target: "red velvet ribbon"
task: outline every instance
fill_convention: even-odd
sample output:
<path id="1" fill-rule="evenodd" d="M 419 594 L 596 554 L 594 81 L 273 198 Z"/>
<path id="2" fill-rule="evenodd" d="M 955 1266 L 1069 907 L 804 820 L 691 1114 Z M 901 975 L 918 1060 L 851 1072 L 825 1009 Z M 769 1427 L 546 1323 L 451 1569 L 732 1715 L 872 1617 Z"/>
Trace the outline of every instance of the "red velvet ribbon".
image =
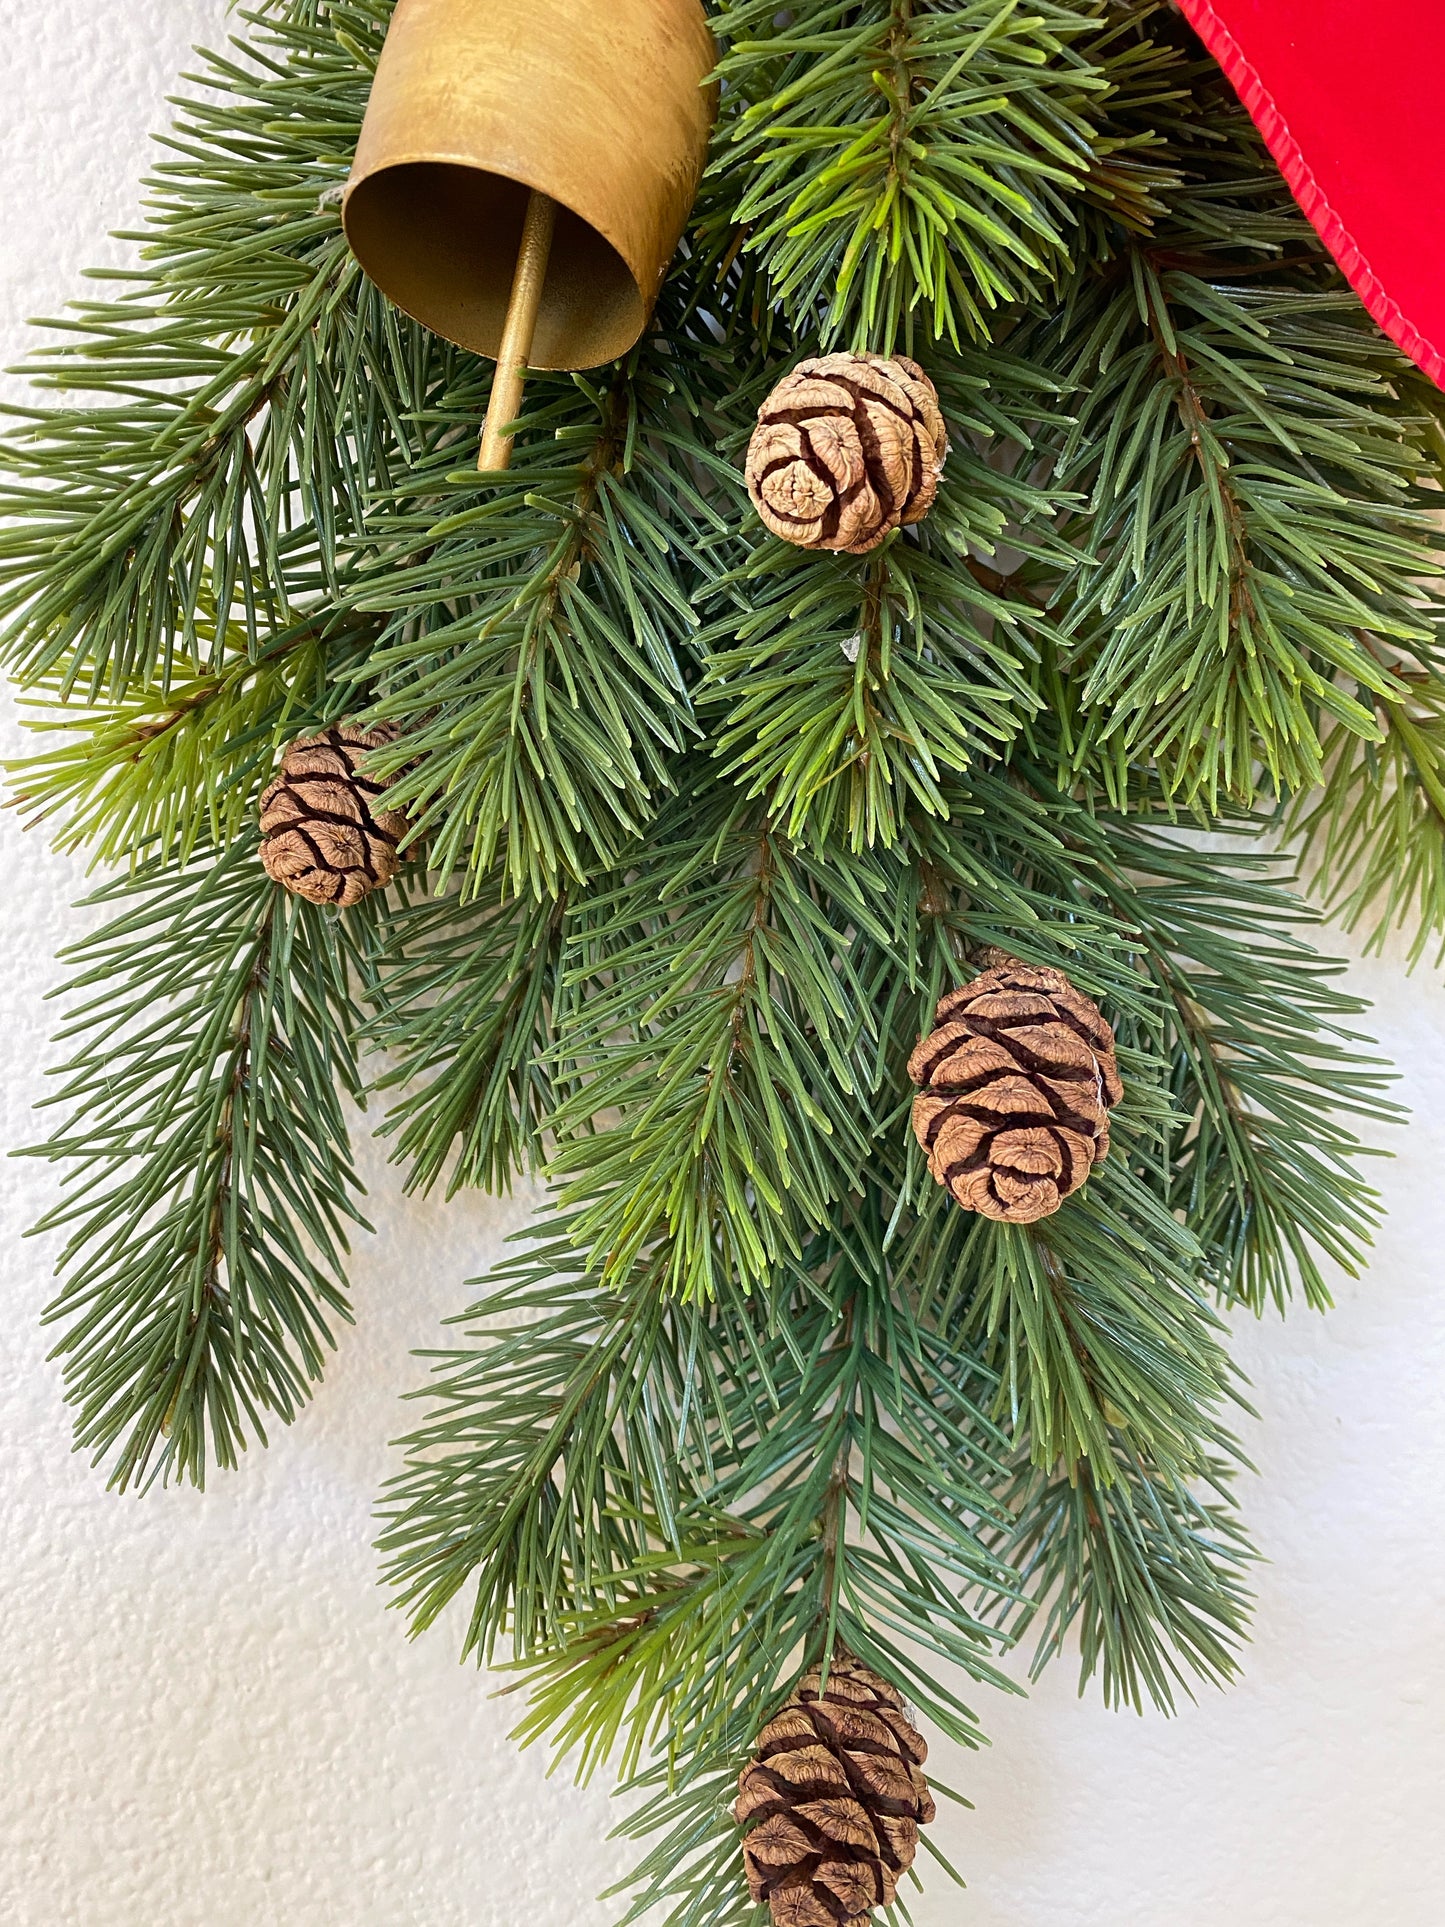
<path id="1" fill-rule="evenodd" d="M 1181 9 L 1224 69 L 1251 114 L 1304 211 L 1377 322 L 1438 386 L 1445 388 L 1445 0 L 1180 0 Z"/>

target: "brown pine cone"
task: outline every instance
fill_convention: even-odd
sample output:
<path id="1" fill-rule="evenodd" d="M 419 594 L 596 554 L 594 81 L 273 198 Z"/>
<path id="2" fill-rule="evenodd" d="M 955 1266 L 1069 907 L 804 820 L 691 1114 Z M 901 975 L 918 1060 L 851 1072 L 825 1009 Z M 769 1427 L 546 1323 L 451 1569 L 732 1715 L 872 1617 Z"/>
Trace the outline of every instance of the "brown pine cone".
<path id="1" fill-rule="evenodd" d="M 894 528 L 923 520 L 935 500 L 949 445 L 935 387 L 917 363 L 902 357 L 887 359 L 869 354 L 837 353 L 804 361 L 778 384 L 761 410 L 747 455 L 746 476 L 751 497 L 764 524 L 775 534 L 802 547 L 864 554 L 876 548 Z"/>
<path id="2" fill-rule="evenodd" d="M 1082 1186 L 1109 1149 L 1108 1112 L 1122 1097 L 1113 1032 L 1096 1005 L 1057 970 L 1030 967 L 1009 959 L 941 998 L 932 1033 L 919 1044 L 910 1061 L 909 1075 L 922 1091 L 913 1106 L 913 1125 L 934 1176 L 964 1208 L 1007 1223 L 1032 1223 L 1057 1211 L 1062 1201 Z"/>
<path id="3" fill-rule="evenodd" d="M 410 828 L 406 816 L 396 810 L 373 814 L 372 802 L 388 786 L 362 770 L 366 753 L 395 739 L 393 728 L 366 731 L 344 722 L 290 744 L 283 757 L 278 774 L 261 797 L 262 863 L 273 880 L 310 902 L 348 907 L 391 881 L 398 868 L 397 845 Z"/>
<path id="4" fill-rule="evenodd" d="M 818 1671 L 807 1674 L 777 1716 L 759 1733 L 755 1756 L 742 1771 L 734 1816 L 748 1830 L 742 1846 L 752 1899 L 769 1902 L 775 1927 L 831 1927 L 869 1915 L 875 1906 L 892 1904 L 899 1876 L 911 1866 L 918 1846 L 917 1825 L 934 1819 L 934 1803 L 921 1768 L 927 1756 L 926 1744 L 903 1710 L 903 1700 L 891 1684 L 856 1659 L 840 1654 L 830 1668 L 825 1691 Z"/>

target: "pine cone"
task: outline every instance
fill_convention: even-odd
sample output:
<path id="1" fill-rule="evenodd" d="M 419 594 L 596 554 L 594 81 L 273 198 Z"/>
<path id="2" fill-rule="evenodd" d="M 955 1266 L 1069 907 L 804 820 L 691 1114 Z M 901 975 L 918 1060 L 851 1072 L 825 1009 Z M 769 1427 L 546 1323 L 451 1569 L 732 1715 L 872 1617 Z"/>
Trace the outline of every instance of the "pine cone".
<path id="1" fill-rule="evenodd" d="M 397 845 L 410 828 L 404 814 L 392 810 L 374 814 L 371 803 L 387 786 L 361 770 L 367 752 L 395 739 L 394 728 L 366 731 L 344 722 L 292 743 L 283 756 L 279 772 L 261 798 L 262 862 L 268 874 L 291 892 L 315 903 L 349 907 L 392 880 L 398 867 Z"/>
<path id="2" fill-rule="evenodd" d="M 922 1090 L 913 1108 L 913 1126 L 935 1177 L 963 1207 L 995 1220 L 1029 1224 L 1054 1213 L 1109 1152 L 1108 1112 L 1122 1097 L 1113 1032 L 1096 1005 L 1057 970 L 1028 967 L 1010 958 L 941 999 L 933 1032 L 919 1044 L 910 1061 L 909 1075 Z"/>
<path id="3" fill-rule="evenodd" d="M 836 1657 L 823 1692 L 820 1672 L 810 1672 L 758 1738 L 755 1758 L 743 1769 L 734 1816 L 748 1830 L 743 1850 L 752 1899 L 769 1901 L 775 1927 L 836 1927 L 892 1902 L 900 1875 L 912 1865 L 917 1849 L 917 1825 L 934 1819 L 935 1808 L 921 1767 L 927 1756 L 926 1744 L 903 1710 L 901 1696 L 886 1680 L 852 1657 Z"/>
<path id="4" fill-rule="evenodd" d="M 893 528 L 922 521 L 935 500 L 949 445 L 935 387 L 917 363 L 902 357 L 888 359 L 867 354 L 837 353 L 804 361 L 777 385 L 761 410 L 748 452 L 746 474 L 751 497 L 763 522 L 775 534 L 802 547 L 865 554 L 879 545 Z"/>

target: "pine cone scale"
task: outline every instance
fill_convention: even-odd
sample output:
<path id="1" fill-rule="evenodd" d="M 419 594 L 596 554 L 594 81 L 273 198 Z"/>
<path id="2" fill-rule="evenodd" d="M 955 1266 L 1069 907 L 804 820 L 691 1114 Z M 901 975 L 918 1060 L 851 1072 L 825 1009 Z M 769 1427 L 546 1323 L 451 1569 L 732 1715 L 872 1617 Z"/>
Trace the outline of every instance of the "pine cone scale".
<path id="1" fill-rule="evenodd" d="M 806 1803 L 794 1810 L 798 1817 L 810 1823 L 819 1837 L 830 1845 L 860 1847 L 875 1855 L 878 1850 L 878 1838 L 865 1810 L 856 1800 L 837 1798 Z"/>
<path id="2" fill-rule="evenodd" d="M 909 1076 L 921 1088 L 913 1109 L 913 1128 L 935 1178 L 965 1208 L 1005 1222 L 1031 1223 L 1050 1215 L 1081 1185 L 1109 1150 L 1108 1112 L 1122 1095 L 1112 1031 L 1095 1005 L 1076 990 L 1060 972 L 1003 962 L 939 1000 L 935 1030 L 920 1043 L 910 1059 Z"/>
<path id="3" fill-rule="evenodd" d="M 905 1714 L 895 1689 L 859 1662 L 841 1657 L 830 1671 L 826 1688 L 817 1672 L 805 1677 L 788 1703 L 760 1733 L 755 1754 L 740 1776 L 735 1818 L 745 1827 L 744 1860 L 753 1899 L 769 1902 L 776 1927 L 841 1927 L 892 1901 L 898 1880 L 916 1854 L 918 1821 L 933 1818 L 933 1804 L 920 1768 L 928 1748 Z"/>
<path id="4" fill-rule="evenodd" d="M 1091 1053 L 1086 1065 L 1050 1065 L 1046 1054 L 1021 1051 L 1016 1055 L 987 1046 L 955 1054 L 925 1080 L 930 1096 L 942 1109 L 915 1113 L 924 1129 L 946 1113 L 984 1125 L 1001 1116 L 1032 1117 L 1043 1126 L 1059 1125 L 1093 1137 L 1105 1128 L 1108 1104 L 1114 1101 Z"/>
<path id="5" fill-rule="evenodd" d="M 770 414 L 770 425 L 790 424 L 797 440 L 786 450 L 771 442 L 769 463 L 758 468 L 760 485 L 791 460 L 804 460 L 817 484 L 818 499 L 834 498 L 822 516 L 825 534 L 831 539 L 863 496 L 871 494 L 885 516 L 901 515 L 908 503 L 909 489 L 915 470 L 915 431 L 911 419 L 879 397 L 856 395 L 851 407 L 821 401 L 814 407 L 795 406 Z"/>
<path id="6" fill-rule="evenodd" d="M 1112 1057 L 1114 1050 L 1113 1031 L 1095 1005 L 1075 990 L 1061 971 L 1047 973 L 1058 980 L 1058 989 L 1047 996 L 1018 993 L 1012 996 L 987 994 L 966 1002 L 971 986 L 966 985 L 939 1000 L 935 1023 L 950 1028 L 958 1021 L 954 1013 L 967 1009 L 967 1030 L 991 1037 L 1011 1037 L 1032 1017 L 1074 1033 L 1095 1055 Z"/>

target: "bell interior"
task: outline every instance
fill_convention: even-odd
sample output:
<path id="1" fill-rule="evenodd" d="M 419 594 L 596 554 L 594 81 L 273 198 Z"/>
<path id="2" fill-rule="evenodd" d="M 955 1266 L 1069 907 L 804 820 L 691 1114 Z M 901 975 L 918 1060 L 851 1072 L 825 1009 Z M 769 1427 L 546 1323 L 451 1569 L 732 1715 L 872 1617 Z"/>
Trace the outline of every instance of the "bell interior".
<path id="1" fill-rule="evenodd" d="M 363 269 L 395 304 L 427 327 L 460 346 L 494 358 L 499 352 L 529 193 L 525 184 L 454 161 L 415 161 L 384 168 L 356 183 L 346 203 L 345 224 L 349 242 Z M 645 325 L 647 310 L 635 280 L 619 253 L 596 229 L 560 204 L 530 366 L 543 370 L 580 369 L 604 364 L 629 351 Z"/>

